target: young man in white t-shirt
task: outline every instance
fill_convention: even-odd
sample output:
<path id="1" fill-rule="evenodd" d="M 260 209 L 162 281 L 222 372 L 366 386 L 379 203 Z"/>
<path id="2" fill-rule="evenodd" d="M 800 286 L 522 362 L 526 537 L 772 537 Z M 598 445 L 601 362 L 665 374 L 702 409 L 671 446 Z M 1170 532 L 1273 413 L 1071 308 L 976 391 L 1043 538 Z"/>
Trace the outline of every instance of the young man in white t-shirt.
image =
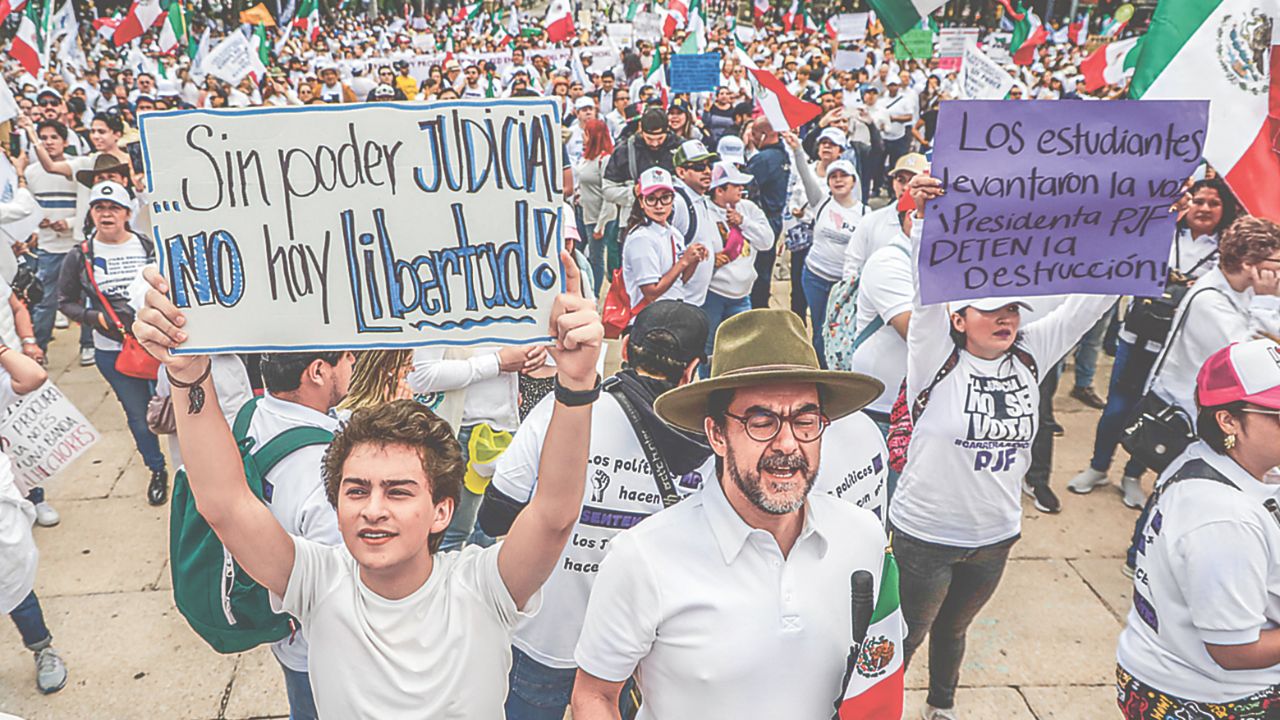
<path id="1" fill-rule="evenodd" d="M 604 383 L 608 390 L 593 413 L 590 454 L 579 517 L 569 543 L 544 587 L 544 611 L 520 623 L 512 639 L 514 659 L 505 711 L 507 720 L 561 720 L 570 701 L 577 665 L 573 657 L 591 589 L 610 544 L 619 533 L 701 487 L 704 479 L 714 475 L 710 448 L 698 438 L 672 428 L 655 415 L 651 405 L 662 392 L 690 382 L 702 357 L 709 324 L 700 309 L 683 302 L 664 299 L 645 307 L 637 316 L 622 353 L 629 366 Z M 554 403 L 547 397 L 534 408 L 500 460 L 480 511 L 481 529 L 493 536 L 505 534 L 530 500 L 536 490 L 547 425 Z M 651 466 L 639 435 L 621 402 L 631 405 L 670 478 L 662 485 Z"/>
<path id="2" fill-rule="evenodd" d="M 460 450 L 447 423 L 419 404 L 405 400 L 355 412 L 326 455 L 324 477 L 329 502 L 336 507 L 343 544 L 331 549 L 288 535 L 246 485 L 235 442 L 218 407 L 205 356 L 170 354 L 186 340 L 184 315 L 166 298 L 167 282 L 152 268 L 145 274 L 153 287 L 134 327 L 138 340 L 163 362 L 174 386 L 173 405 L 190 484 L 202 515 L 242 567 L 276 596 L 282 609 L 299 618 L 308 640 L 311 683 L 321 718 L 438 717 L 488 719 L 501 716 L 511 658 L 510 641 L 515 622 L 538 611 L 540 588 L 557 562 L 577 517 L 587 462 L 593 402 L 601 390 L 596 368 L 604 330 L 593 302 L 577 294 L 560 294 L 553 305 L 549 330 L 556 340 L 556 400 L 543 449 L 539 488 L 503 543 L 489 548 L 435 553 L 459 496 L 463 470 Z M 571 257 L 561 254 L 567 288 L 581 288 L 580 277 Z"/>

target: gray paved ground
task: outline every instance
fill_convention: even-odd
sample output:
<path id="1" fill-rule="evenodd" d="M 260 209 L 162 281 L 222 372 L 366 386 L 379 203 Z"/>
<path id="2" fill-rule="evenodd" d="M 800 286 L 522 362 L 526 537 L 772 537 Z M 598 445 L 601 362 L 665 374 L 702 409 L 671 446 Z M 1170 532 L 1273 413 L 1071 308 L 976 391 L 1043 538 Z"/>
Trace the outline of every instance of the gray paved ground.
<path id="1" fill-rule="evenodd" d="M 121 408 L 94 368 L 78 367 L 74 331 L 60 331 L 52 348 L 51 376 L 103 433 L 104 440 L 48 486 L 49 496 L 64 518 L 60 527 L 35 530 L 42 555 L 37 586 L 54 637 L 70 668 L 68 687 L 53 696 L 41 697 L 34 688 L 33 662 L 10 623 L 0 621 L 0 711 L 28 718 L 92 718 L 239 719 L 287 716 L 287 707 L 278 668 L 265 648 L 232 658 L 213 653 L 188 629 L 172 604 L 167 563 L 167 508 L 150 508 L 142 497 L 148 475 L 132 446 Z M 1062 514 L 1046 517 L 1024 502 L 1024 538 L 1018 543 L 999 591 L 971 629 L 958 706 L 966 718 L 1068 718 L 1076 720 L 1117 717 L 1112 686 L 1115 641 L 1129 602 L 1128 582 L 1119 571 L 1135 513 L 1122 507 L 1115 485 L 1078 498 L 1062 490 L 1065 482 L 1087 462 L 1098 413 L 1061 394 L 1057 414 L 1068 433 L 1058 444 L 1053 481 L 1064 502 Z M 908 717 L 917 717 L 927 677 L 922 662 L 909 673 Z M 1062 383 L 1064 393 L 1071 385 L 1069 370 Z"/>

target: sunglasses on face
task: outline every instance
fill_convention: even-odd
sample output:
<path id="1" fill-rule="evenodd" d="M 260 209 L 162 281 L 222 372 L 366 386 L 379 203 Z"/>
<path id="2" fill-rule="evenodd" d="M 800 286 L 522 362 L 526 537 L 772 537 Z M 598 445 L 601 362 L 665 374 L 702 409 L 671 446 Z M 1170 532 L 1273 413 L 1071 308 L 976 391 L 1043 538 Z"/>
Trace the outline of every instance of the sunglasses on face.
<path id="1" fill-rule="evenodd" d="M 707 161 L 700 161 L 693 163 L 689 163 L 683 166 L 687 169 L 696 172 L 704 172 L 710 168 L 710 163 Z"/>
<path id="2" fill-rule="evenodd" d="M 60 101 L 54 100 L 42 100 L 37 104 L 41 107 L 55 107 L 60 105 Z"/>

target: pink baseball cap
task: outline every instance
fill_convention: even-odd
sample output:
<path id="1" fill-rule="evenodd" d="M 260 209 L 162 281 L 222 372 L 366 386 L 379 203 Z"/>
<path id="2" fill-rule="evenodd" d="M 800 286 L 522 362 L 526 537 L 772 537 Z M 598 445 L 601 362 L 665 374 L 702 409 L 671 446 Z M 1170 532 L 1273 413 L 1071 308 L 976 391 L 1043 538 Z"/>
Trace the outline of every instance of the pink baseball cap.
<path id="1" fill-rule="evenodd" d="M 1212 407 L 1240 401 L 1272 409 L 1280 409 L 1280 346 L 1268 339 L 1257 339 L 1244 342 L 1235 343 L 1217 351 L 1206 360 L 1197 376 L 1197 401 L 1201 407 Z"/>
<path id="2" fill-rule="evenodd" d="M 667 170 L 656 166 L 642 172 L 638 182 L 639 192 L 643 197 L 658 191 L 663 190 L 674 192 L 674 188 L 671 175 Z"/>

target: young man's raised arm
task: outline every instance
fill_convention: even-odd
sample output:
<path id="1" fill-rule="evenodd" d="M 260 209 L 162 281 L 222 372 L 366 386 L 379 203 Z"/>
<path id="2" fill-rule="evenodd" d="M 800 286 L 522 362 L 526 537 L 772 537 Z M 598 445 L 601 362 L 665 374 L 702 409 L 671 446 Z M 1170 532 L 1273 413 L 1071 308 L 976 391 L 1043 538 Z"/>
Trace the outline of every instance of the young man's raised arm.
<path id="1" fill-rule="evenodd" d="M 169 351 L 186 341 L 185 317 L 167 298 L 167 283 L 154 267 L 148 267 L 143 274 L 152 289 L 147 292 L 145 305 L 138 313 L 133 329 L 135 336 L 153 356 L 159 358 L 174 385 L 172 399 L 179 443 L 188 477 L 198 510 L 236 560 L 250 576 L 280 597 L 285 593 L 294 562 L 294 543 L 267 508 L 248 488 L 236 442 L 220 408 L 211 374 L 209 356 L 174 355 Z M 188 389 L 179 387 L 199 380 L 204 394 L 203 405 L 192 408 Z"/>
<path id="2" fill-rule="evenodd" d="M 591 430 L 591 404 L 570 407 L 557 400 L 544 440 L 535 492 L 529 503 L 516 519 L 499 552 L 498 561 L 499 572 L 517 607 L 522 609 L 550 575 L 578 518 L 583 496 Z M 594 302 L 582 296 L 580 274 L 568 252 L 561 252 L 561 260 L 567 292 L 557 297 L 552 312 L 550 331 L 555 338 L 555 349 L 551 351 L 557 366 L 557 383 L 566 390 L 580 392 L 595 388 L 599 380 L 596 369 L 603 337 L 603 327 Z"/>

